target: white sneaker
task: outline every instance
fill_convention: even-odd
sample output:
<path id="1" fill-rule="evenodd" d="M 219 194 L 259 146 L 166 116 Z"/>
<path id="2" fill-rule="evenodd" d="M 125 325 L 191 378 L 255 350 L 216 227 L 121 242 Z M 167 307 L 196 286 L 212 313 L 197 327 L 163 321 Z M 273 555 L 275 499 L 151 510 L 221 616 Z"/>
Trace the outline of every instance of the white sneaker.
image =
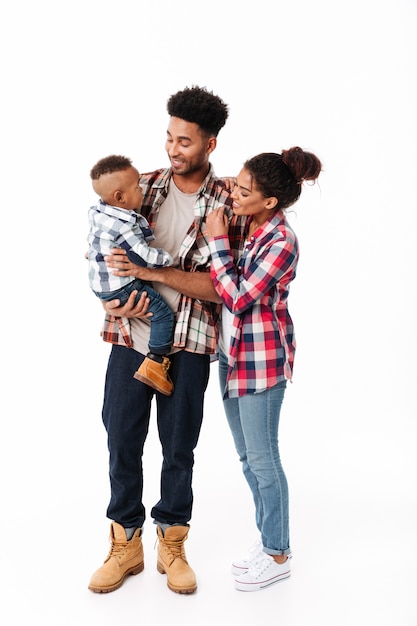
<path id="1" fill-rule="evenodd" d="M 246 572 L 251 564 L 264 555 L 263 549 L 263 545 L 261 540 L 257 540 L 249 549 L 248 554 L 244 559 L 237 560 L 232 563 L 231 569 L 231 573 L 236 576 L 238 576 Z M 292 553 L 287 554 L 288 558 L 292 558 Z"/>
<path id="2" fill-rule="evenodd" d="M 253 561 L 262 556 L 263 552 L 263 546 L 261 540 L 258 540 L 249 548 L 248 555 L 244 558 L 233 562 L 231 569 L 232 574 L 238 576 L 246 572 Z"/>
<path id="3" fill-rule="evenodd" d="M 263 554 L 263 556 L 252 562 L 247 571 L 239 576 L 235 580 L 235 589 L 242 591 L 255 591 L 263 589 L 290 577 L 290 557 L 282 564 L 277 563 L 270 555 Z"/>

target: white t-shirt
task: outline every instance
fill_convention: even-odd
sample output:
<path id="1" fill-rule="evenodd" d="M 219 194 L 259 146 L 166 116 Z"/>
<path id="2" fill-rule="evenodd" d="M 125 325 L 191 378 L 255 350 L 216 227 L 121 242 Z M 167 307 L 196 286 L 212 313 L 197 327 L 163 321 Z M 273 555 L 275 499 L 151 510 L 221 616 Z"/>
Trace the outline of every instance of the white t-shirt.
<path id="1" fill-rule="evenodd" d="M 229 355 L 231 336 L 232 336 L 233 320 L 234 315 L 227 307 L 223 302 L 221 312 L 221 321 L 219 329 L 219 335 L 218 344 L 219 348 L 225 355 Z"/>
<path id="2" fill-rule="evenodd" d="M 161 248 L 170 253 L 174 261 L 172 267 L 179 267 L 179 250 L 188 230 L 194 219 L 194 208 L 198 193 L 186 194 L 180 191 L 171 179 L 167 198 L 160 207 L 156 224 L 153 230 L 156 239 L 149 245 Z M 148 346 L 150 335 L 150 321 L 138 318 L 130 319 L 133 348 L 145 356 L 149 351 Z M 155 282 L 152 287 L 161 294 L 175 313 L 177 310 L 180 294 L 168 286 Z"/>
<path id="3" fill-rule="evenodd" d="M 219 349 L 226 355 L 228 355 L 230 347 L 230 343 L 232 331 L 234 313 L 233 315 L 224 303 L 221 311 L 221 324 L 219 330 Z"/>

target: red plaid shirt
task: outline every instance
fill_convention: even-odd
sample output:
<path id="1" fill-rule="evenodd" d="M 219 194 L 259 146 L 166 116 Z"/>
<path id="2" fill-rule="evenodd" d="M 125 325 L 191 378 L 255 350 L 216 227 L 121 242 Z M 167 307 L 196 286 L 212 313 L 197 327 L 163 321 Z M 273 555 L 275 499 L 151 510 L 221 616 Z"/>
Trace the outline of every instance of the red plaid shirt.
<path id="1" fill-rule="evenodd" d="M 290 282 L 295 278 L 298 259 L 298 242 L 295 234 L 285 219 L 277 213 L 256 231 L 243 248 L 243 253 L 238 261 L 241 229 L 232 222 L 228 236 L 216 237 L 210 241 L 212 260 L 211 274 L 216 290 L 229 310 L 234 313 L 229 355 L 226 397 L 236 397 L 263 391 L 286 379 L 291 379 L 295 350 L 295 340 L 293 326 L 287 304 Z"/>

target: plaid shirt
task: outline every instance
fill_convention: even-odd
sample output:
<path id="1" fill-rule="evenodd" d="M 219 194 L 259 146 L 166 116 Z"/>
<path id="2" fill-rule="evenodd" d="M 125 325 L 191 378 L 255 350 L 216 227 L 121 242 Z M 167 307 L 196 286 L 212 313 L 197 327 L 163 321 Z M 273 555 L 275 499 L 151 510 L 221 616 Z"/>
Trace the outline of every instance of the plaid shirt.
<path id="1" fill-rule="evenodd" d="M 194 208 L 194 221 L 190 226 L 179 250 L 179 269 L 189 272 L 209 272 L 211 260 L 205 222 L 206 216 L 214 209 L 225 205 L 227 214 L 232 215 L 232 200 L 224 182 L 215 177 L 212 165 L 199 190 Z M 216 325 L 222 306 L 181 295 L 179 300 L 174 331 L 173 346 L 188 351 L 203 354 L 213 354 L 217 346 Z M 171 169 L 161 169 L 150 173 L 141 175 L 140 182 L 144 192 L 144 198 L 141 211 L 153 230 L 158 218 L 160 208 L 168 194 L 169 183 L 172 175 Z M 103 340 L 132 348 L 129 319 L 111 316 L 106 314 L 102 334 Z"/>
<path id="2" fill-rule="evenodd" d="M 287 306 L 289 283 L 295 278 L 298 259 L 298 244 L 296 236 L 285 219 L 276 214 L 256 231 L 244 245 L 242 255 L 238 261 L 240 229 L 231 225 L 229 235 L 212 239 L 210 243 L 212 258 L 211 274 L 216 290 L 229 310 L 234 314 L 228 366 L 226 397 L 237 397 L 262 391 L 285 379 L 291 379 L 295 350 L 295 340 L 292 321 Z"/>

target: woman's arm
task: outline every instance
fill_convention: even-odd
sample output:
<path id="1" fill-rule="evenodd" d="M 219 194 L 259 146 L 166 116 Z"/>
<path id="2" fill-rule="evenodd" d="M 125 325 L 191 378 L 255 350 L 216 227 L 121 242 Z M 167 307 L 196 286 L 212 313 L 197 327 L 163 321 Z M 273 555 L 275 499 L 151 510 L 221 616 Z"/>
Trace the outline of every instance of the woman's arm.
<path id="1" fill-rule="evenodd" d="M 221 208 L 211 212 L 207 219 L 207 227 L 212 258 L 211 275 L 215 289 L 230 311 L 234 313 L 241 313 L 249 308 L 271 289 L 281 282 L 287 283 L 293 278 L 297 262 L 297 251 L 296 240 L 291 233 L 277 230 L 275 239 L 260 247 L 255 248 L 255 254 L 251 253 L 249 264 L 241 271 L 236 267 L 228 238 L 228 223 Z"/>

